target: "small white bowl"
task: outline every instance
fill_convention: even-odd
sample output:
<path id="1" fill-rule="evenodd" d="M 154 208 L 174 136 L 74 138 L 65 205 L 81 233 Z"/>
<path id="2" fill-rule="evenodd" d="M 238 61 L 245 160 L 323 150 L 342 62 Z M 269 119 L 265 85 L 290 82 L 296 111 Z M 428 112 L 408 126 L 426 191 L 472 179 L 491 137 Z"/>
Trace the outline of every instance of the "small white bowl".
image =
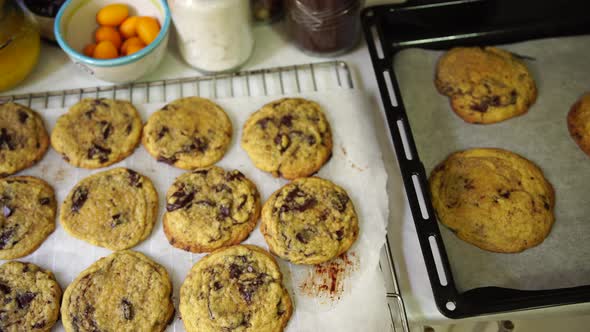
<path id="1" fill-rule="evenodd" d="M 101 80 L 117 83 L 124 83 L 133 81 L 153 71 L 159 65 L 165 54 L 168 42 L 168 36 L 171 20 L 170 10 L 165 0 L 68 0 L 63 5 L 56 16 L 54 30 L 56 39 L 61 48 L 65 51 L 72 61 L 84 71 Z M 94 59 L 83 54 L 83 48 L 88 44 L 94 41 L 94 32 L 98 25 L 96 21 L 96 14 L 102 7 L 113 3 L 123 3 L 129 7 L 130 15 L 149 16 L 157 18 L 161 26 L 160 33 L 154 41 L 139 51 L 130 55 L 113 59 Z"/>

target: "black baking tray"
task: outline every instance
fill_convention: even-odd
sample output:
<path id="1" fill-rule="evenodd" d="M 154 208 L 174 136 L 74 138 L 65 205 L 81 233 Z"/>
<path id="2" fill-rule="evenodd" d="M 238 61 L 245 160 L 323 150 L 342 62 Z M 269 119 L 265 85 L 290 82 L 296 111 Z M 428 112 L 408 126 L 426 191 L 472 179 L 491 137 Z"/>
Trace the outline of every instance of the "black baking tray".
<path id="1" fill-rule="evenodd" d="M 462 292 L 458 291 L 453 278 L 449 262 L 428 193 L 428 182 L 424 167 L 417 152 L 393 65 L 396 54 L 403 49 L 411 47 L 440 50 L 458 46 L 479 46 L 509 43 L 541 38 L 590 34 L 590 3 L 582 0 L 545 1 L 541 0 L 481 0 L 435 1 L 411 0 L 402 4 L 367 7 L 361 14 L 363 28 L 377 80 L 392 139 L 394 144 L 411 211 L 437 306 L 442 314 L 450 318 L 462 318 L 488 314 L 586 302 L 590 302 L 590 285 L 568 288 L 528 291 L 490 286 L 477 288 Z M 440 256 L 441 272 L 437 268 L 435 258 L 429 240 L 433 236 Z M 421 196 L 428 216 L 422 214 L 418 192 L 426 193 Z M 446 275 L 447 284 L 443 286 L 439 280 L 439 272 Z M 413 178 L 417 178 L 420 188 L 416 188 Z"/>

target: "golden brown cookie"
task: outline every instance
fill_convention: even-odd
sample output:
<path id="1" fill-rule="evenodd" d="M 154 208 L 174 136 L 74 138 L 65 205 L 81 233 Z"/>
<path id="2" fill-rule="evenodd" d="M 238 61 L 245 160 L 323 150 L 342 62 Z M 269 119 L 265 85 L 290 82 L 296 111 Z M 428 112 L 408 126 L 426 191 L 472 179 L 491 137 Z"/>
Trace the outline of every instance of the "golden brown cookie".
<path id="1" fill-rule="evenodd" d="M 174 308 L 172 301 L 172 285 L 167 272 L 162 266 L 140 253 L 132 251 L 118 251 L 97 261 L 81 273 L 68 287 L 64 293 L 61 309 L 61 316 L 64 327 L 67 332 L 126 331 L 159 332 L 165 330 L 173 316 Z"/>
<path id="2" fill-rule="evenodd" d="M 55 229 L 56 203 L 53 188 L 43 180 L 29 176 L 17 176 L 0 179 L 0 259 L 12 259 L 25 256 L 36 250 Z"/>
<path id="3" fill-rule="evenodd" d="M 196 97 L 188 97 L 179 99 L 168 104 L 158 111 L 152 114 L 145 126 L 142 141 L 145 148 L 156 160 L 184 169 L 190 170 L 210 166 L 220 160 L 228 149 L 232 136 L 232 125 L 228 116 L 218 105 L 207 99 Z"/>
<path id="4" fill-rule="evenodd" d="M 58 319 L 62 292 L 54 276 L 50 271 L 44 270 L 33 264 L 13 261 L 0 266 L 0 331 L 9 332 L 18 332 L 22 331 L 33 332 L 48 332 Z"/>
<path id="5" fill-rule="evenodd" d="M 255 185 L 240 172 L 236 170 L 226 171 L 218 167 L 214 166 L 183 174 L 177 178 L 167 193 L 166 204 L 167 211 L 164 216 L 164 231 L 170 243 L 178 248 L 193 252 L 209 252 L 221 247 L 238 244 L 248 237 L 251 231 L 255 228 L 260 212 L 260 197 Z"/>
<path id="6" fill-rule="evenodd" d="M 130 169 L 122 168 L 116 168 L 97 173 L 83 179 L 72 189 L 64 201 L 60 211 L 60 223 L 70 235 L 96 245 L 113 250 L 121 250 L 131 248 L 149 236 L 158 217 L 158 195 L 150 179 Z"/>
<path id="7" fill-rule="evenodd" d="M 477 148 L 454 153 L 434 169 L 430 177 L 430 188 L 433 206 L 439 221 L 455 233 L 459 238 L 484 250 L 503 253 L 516 253 L 540 244 L 548 235 L 555 219 L 554 214 L 555 197 L 553 188 L 536 165 L 521 156 L 506 150 L 486 148 Z"/>
<path id="8" fill-rule="evenodd" d="M 570 134 L 581 150 L 590 156 L 590 92 L 584 95 L 572 106 L 567 118 L 568 127 Z"/>
<path id="9" fill-rule="evenodd" d="M 126 101 L 100 98 L 102 99 L 84 99 L 71 107 L 68 112 L 58 118 L 56 125 L 51 134 L 51 144 L 56 151 L 62 154 L 65 160 L 74 166 L 93 169 L 107 166 L 122 160 L 133 153 L 140 140 L 142 127 L 141 119 L 138 112 L 132 104 Z"/>
<path id="10" fill-rule="evenodd" d="M 187 332 L 207 332 L 230 331 L 253 332 L 279 332 L 283 331 L 289 320 L 293 311 L 290 296 L 282 284 L 282 275 L 276 262 L 271 255 L 259 247 L 248 245 L 239 245 L 217 250 L 198 261 L 191 270 L 183 283 L 180 292 L 180 304 L 179 309 Z"/>
<path id="11" fill-rule="evenodd" d="M 268 245 L 271 252 L 284 259 L 296 264 L 319 264 L 330 260 L 347 251 L 357 239 L 359 231 L 358 221 L 354 206 L 345 190 L 330 181 L 315 177 L 297 179 L 276 191 L 264 204 L 262 212 L 261 231 Z"/>
<path id="12" fill-rule="evenodd" d="M 257 168 L 277 176 L 292 179 L 309 176 L 318 171 L 331 157 L 332 149 L 332 136 L 330 126 L 320 106 L 315 102 L 299 98 L 284 98 L 265 105 L 259 110 L 251 115 L 244 125 L 241 145 Z"/>
<path id="13" fill-rule="evenodd" d="M 4 104 L 0 104 L 0 177 L 2 177 L 13 174 L 32 165 L 42 158 L 46 151 L 49 145 L 49 138 L 42 119 L 38 113 L 22 105 L 12 102 L 8 102 Z"/>
<path id="14" fill-rule="evenodd" d="M 439 60 L 436 70 L 435 84 L 439 92 L 450 97 L 452 110 L 468 123 L 487 124 L 499 122 L 526 113 L 531 105 L 535 102 L 537 93 L 535 83 L 531 74 L 524 63 L 515 54 L 493 47 L 457 47 L 446 52 Z"/>

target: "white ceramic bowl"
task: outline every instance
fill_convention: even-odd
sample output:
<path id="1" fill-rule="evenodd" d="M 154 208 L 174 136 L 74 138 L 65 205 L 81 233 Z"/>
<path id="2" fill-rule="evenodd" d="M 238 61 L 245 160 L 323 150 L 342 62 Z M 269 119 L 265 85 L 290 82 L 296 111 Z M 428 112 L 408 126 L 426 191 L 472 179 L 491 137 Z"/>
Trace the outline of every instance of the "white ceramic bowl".
<path id="1" fill-rule="evenodd" d="M 131 82 L 153 71 L 159 65 L 165 54 L 167 47 L 171 17 L 167 2 L 163 0 L 67 0 L 56 15 L 54 30 L 56 39 L 61 48 L 67 53 L 71 60 L 83 70 L 101 80 L 117 83 Z M 96 21 L 96 14 L 102 7 L 114 3 L 123 3 L 129 5 L 130 15 L 151 16 L 159 20 L 161 27 L 160 33 L 154 41 L 141 50 L 128 56 L 105 60 L 88 57 L 83 54 L 83 48 L 88 44 L 94 41 L 94 32 L 98 25 Z"/>

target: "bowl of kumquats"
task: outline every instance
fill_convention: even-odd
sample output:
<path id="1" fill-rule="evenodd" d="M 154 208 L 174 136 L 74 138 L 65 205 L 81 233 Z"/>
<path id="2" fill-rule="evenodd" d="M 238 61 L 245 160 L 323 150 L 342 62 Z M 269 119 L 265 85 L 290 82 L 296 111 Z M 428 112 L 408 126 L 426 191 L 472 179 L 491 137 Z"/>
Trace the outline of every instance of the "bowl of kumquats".
<path id="1" fill-rule="evenodd" d="M 167 2 L 163 0 L 68 0 L 62 6 L 56 17 L 54 30 L 57 42 L 75 64 L 83 70 L 101 80 L 118 83 L 122 83 L 134 81 L 156 69 L 166 53 L 171 17 Z"/>

